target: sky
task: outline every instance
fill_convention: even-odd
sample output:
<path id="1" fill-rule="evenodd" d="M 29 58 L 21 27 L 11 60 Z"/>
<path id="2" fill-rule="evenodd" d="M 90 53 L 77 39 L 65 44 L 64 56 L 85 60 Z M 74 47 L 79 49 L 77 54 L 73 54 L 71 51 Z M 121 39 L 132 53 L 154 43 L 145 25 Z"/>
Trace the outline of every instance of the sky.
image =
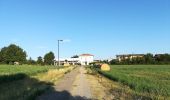
<path id="1" fill-rule="evenodd" d="M 170 53 L 170 0 L 0 0 L 0 48 L 7 46 L 12 43 L 18 45 L 24 49 L 27 53 L 28 57 L 35 59 L 39 56 L 44 56 L 44 54 L 50 51 L 53 51 L 57 58 L 57 40 L 61 39 L 65 40 L 60 44 L 60 54 L 61 58 L 70 57 L 77 54 L 88 53 L 95 55 L 95 59 L 102 59 L 113 58 L 117 54 L 142 53 Z"/>

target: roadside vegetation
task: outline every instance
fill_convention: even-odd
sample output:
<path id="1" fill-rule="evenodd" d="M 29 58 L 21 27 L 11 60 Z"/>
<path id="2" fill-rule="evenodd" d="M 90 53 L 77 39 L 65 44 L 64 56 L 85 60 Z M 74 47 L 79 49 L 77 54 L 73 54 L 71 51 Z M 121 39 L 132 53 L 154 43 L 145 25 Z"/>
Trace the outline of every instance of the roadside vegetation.
<path id="1" fill-rule="evenodd" d="M 154 54 L 156 55 L 149 53 L 145 54 L 141 54 L 143 55 L 143 57 L 139 57 L 125 58 L 120 61 L 117 59 L 113 59 L 110 61 L 108 61 L 106 60 L 102 62 L 107 63 L 113 65 L 165 65 L 169 64 L 170 66 L 170 54 L 167 53 L 163 54 Z"/>
<path id="2" fill-rule="evenodd" d="M 23 66 L 15 65 L 0 65 L 0 83 L 10 82 L 13 81 L 22 79 L 26 77 L 26 76 L 30 76 L 38 73 L 46 72 L 50 69 L 54 69 L 56 67 L 47 66 L 43 66 L 27 65 L 21 65 Z"/>
<path id="3" fill-rule="evenodd" d="M 55 57 L 53 52 L 49 52 L 44 55 L 44 57 L 39 56 L 36 61 L 31 58 L 27 59 L 27 54 L 25 50 L 18 46 L 14 44 L 10 44 L 9 46 L 6 46 L 0 49 L 0 100 L 33 100 L 39 95 L 48 89 L 52 89 L 54 84 L 65 74 L 73 69 L 75 67 L 65 67 L 53 66 Z"/>
<path id="4" fill-rule="evenodd" d="M 0 65 L 0 100 L 33 100 L 39 95 L 48 89 L 53 88 L 53 85 L 66 73 L 74 68 L 75 67 L 63 67 L 45 66 L 41 66 L 23 65 Z"/>
<path id="5" fill-rule="evenodd" d="M 135 92 L 135 94 L 139 95 L 143 95 L 145 97 L 149 97 L 152 99 L 170 99 L 170 65 L 112 65 L 111 67 L 111 71 L 106 72 L 102 71 L 99 69 L 97 69 L 99 73 L 114 81 L 119 83 L 125 86 L 127 86 Z"/>
<path id="6" fill-rule="evenodd" d="M 51 51 L 45 54 L 43 58 L 42 56 L 37 57 L 37 60 L 34 60 L 30 57 L 28 60 L 27 57 L 28 56 L 26 52 L 26 51 L 21 48 L 21 47 L 14 44 L 10 44 L 10 45 L 6 47 L 6 46 L 2 48 L 0 48 L 0 64 L 6 64 L 13 65 L 15 64 L 20 65 L 24 64 L 33 65 L 53 65 L 54 63 L 54 61 L 55 57 L 53 52 L 51 52 Z"/>

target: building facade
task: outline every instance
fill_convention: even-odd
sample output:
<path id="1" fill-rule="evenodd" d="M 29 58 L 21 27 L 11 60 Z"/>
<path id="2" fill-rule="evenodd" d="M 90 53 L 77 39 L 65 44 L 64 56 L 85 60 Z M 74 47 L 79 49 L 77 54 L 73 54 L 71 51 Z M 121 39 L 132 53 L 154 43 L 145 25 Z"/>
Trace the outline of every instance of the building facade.
<path id="1" fill-rule="evenodd" d="M 66 64 L 75 65 L 88 65 L 93 62 L 94 62 L 94 55 L 88 54 L 82 54 L 80 55 L 76 58 L 62 58 L 58 60 L 60 60 L 60 64 L 62 65 Z M 58 65 L 58 61 L 57 58 L 54 62 L 54 65 Z"/>
<path id="2" fill-rule="evenodd" d="M 81 54 L 83 55 L 79 55 L 79 63 L 82 65 L 88 65 L 94 61 L 94 55 L 88 54 Z"/>

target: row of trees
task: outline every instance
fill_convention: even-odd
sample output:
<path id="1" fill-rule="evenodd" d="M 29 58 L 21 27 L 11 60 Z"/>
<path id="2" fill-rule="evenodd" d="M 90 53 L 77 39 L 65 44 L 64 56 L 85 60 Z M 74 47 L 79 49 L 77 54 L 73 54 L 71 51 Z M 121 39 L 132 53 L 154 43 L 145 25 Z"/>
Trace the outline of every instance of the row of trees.
<path id="1" fill-rule="evenodd" d="M 44 55 L 46 56 L 42 57 L 40 55 L 37 59 L 37 61 L 36 61 L 31 58 L 28 61 L 26 58 L 27 56 L 26 51 L 24 51 L 21 47 L 14 45 L 16 44 L 12 44 L 7 47 L 3 47 L 0 51 L 0 63 L 3 64 L 14 64 L 14 62 L 19 62 L 21 64 L 32 64 L 47 65 L 52 65 L 55 57 L 53 52 L 50 52 Z"/>
<path id="2" fill-rule="evenodd" d="M 54 59 L 55 57 L 53 52 L 48 52 L 50 53 L 45 54 L 44 58 L 40 56 L 36 59 L 38 60 L 34 60 L 31 58 L 28 59 L 30 60 L 27 60 L 27 64 L 32 65 L 37 65 L 35 64 L 40 65 L 53 65 L 54 63 Z"/>
<path id="3" fill-rule="evenodd" d="M 150 53 L 149 53 L 147 54 L 146 54 L 142 57 L 137 57 L 130 59 L 125 59 L 121 61 L 119 61 L 116 59 L 114 59 L 107 63 L 114 64 L 170 64 L 170 54 L 160 54 L 154 55 Z"/>
<path id="4" fill-rule="evenodd" d="M 37 58 L 37 61 L 33 60 L 32 59 L 31 57 L 27 62 L 27 64 L 36 65 L 34 64 L 43 65 L 53 65 L 54 63 L 54 59 L 55 57 L 53 52 L 48 52 L 50 53 L 45 54 L 44 58 L 40 56 Z"/>

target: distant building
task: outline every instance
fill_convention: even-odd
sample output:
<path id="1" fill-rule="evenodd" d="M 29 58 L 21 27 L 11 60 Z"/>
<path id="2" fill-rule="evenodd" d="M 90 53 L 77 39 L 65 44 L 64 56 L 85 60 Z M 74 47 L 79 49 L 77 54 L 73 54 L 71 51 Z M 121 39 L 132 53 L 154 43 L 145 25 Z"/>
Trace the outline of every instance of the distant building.
<path id="1" fill-rule="evenodd" d="M 116 55 L 116 59 L 120 62 L 123 60 L 127 60 L 128 59 L 132 60 L 134 58 L 140 58 L 144 57 L 144 54 L 128 54 L 124 55 Z"/>
<path id="2" fill-rule="evenodd" d="M 59 59 L 60 60 L 60 64 L 63 65 L 67 64 L 74 65 L 79 65 L 80 63 L 79 64 L 79 59 L 77 58 L 63 58 Z M 56 66 L 58 64 L 58 60 L 56 62 Z"/>
<path id="3" fill-rule="evenodd" d="M 88 54 L 82 54 L 80 55 L 76 58 L 66 58 L 62 59 L 64 58 L 58 59 L 60 60 L 60 64 L 63 65 L 67 63 L 69 63 L 71 65 L 88 65 L 93 62 L 94 62 L 94 55 Z M 55 60 L 54 63 L 56 66 L 58 64 L 58 60 Z"/>
<path id="4" fill-rule="evenodd" d="M 79 55 L 79 61 L 81 65 L 88 65 L 94 61 L 94 55 L 88 54 L 81 54 L 83 55 Z"/>

